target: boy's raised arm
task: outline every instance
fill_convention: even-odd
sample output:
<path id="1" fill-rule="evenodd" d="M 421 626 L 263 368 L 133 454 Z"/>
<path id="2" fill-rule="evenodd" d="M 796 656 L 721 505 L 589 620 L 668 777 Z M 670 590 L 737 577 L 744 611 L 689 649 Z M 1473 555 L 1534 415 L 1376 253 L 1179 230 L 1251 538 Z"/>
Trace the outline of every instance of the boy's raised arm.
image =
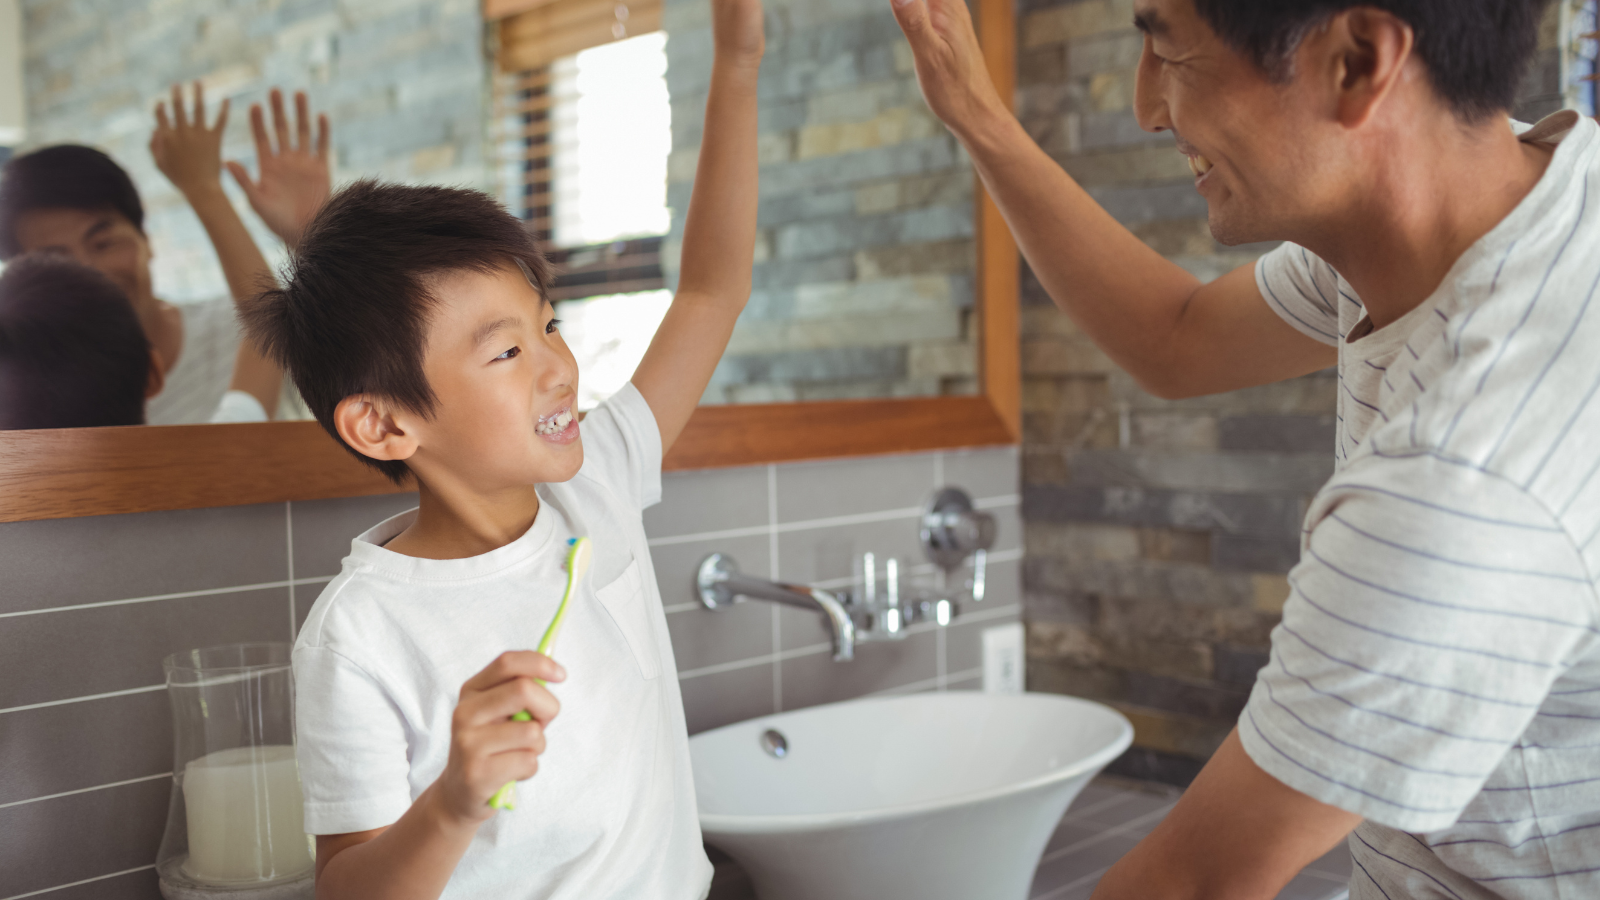
<path id="1" fill-rule="evenodd" d="M 757 83 L 764 46 L 763 12 L 760 0 L 712 0 L 715 55 L 697 172 L 685 226 L 679 284 L 675 298 L 632 380 L 651 408 L 660 428 L 663 452 L 673 444 L 697 406 L 750 294 L 758 202 L 757 117 Z"/>

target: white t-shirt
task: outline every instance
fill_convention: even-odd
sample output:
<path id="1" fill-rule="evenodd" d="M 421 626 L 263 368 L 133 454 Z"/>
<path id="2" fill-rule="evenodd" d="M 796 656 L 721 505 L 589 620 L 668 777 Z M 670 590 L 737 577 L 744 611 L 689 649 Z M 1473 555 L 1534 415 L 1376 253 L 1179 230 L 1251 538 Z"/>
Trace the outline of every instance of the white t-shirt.
<path id="1" fill-rule="evenodd" d="M 177 305 L 182 317 L 184 337 L 177 364 L 168 372 L 163 390 L 146 403 L 146 422 L 153 425 L 198 424 L 212 421 L 229 389 L 235 365 L 240 338 L 240 333 L 233 301 L 224 299 Z M 224 421 L 251 421 L 237 418 Z"/>
<path id="2" fill-rule="evenodd" d="M 1308 510 L 1301 562 L 1290 574 L 1292 592 L 1239 727 L 1245 749 L 1261 768 L 1306 795 L 1367 817 L 1352 837 L 1352 898 L 1600 898 L 1600 538 L 1600 126 L 1563 112 L 1523 133 L 1524 140 L 1560 141 L 1545 176 L 1511 214 L 1460 258 L 1431 298 L 1396 322 L 1373 333 L 1357 293 L 1328 264 L 1295 245 L 1283 245 L 1257 263 L 1257 281 L 1268 302 L 1301 332 L 1339 347 L 1337 470 Z"/>
<path id="3" fill-rule="evenodd" d="M 711 868 L 701 842 L 682 705 L 667 628 L 642 525 L 641 510 L 659 501 L 661 452 L 658 425 L 641 395 L 630 384 L 581 423 L 585 462 L 573 481 L 539 486 L 541 510 L 525 535 L 499 549 L 469 559 L 431 560 L 402 556 L 380 546 L 413 522 L 415 510 L 390 519 L 354 540 L 340 575 L 325 588 L 308 617 L 294 648 L 298 753 L 308 832 L 328 835 L 391 825 L 444 770 L 451 741 L 451 718 L 462 684 L 505 650 L 535 648 L 564 592 L 566 541 L 577 534 L 592 538 L 595 554 L 589 576 L 571 602 L 553 656 L 568 670 L 568 681 L 550 686 L 562 703 L 536 776 L 518 786 L 518 806 L 483 823 L 442 897 L 547 900 L 701 900 L 709 890 Z"/>

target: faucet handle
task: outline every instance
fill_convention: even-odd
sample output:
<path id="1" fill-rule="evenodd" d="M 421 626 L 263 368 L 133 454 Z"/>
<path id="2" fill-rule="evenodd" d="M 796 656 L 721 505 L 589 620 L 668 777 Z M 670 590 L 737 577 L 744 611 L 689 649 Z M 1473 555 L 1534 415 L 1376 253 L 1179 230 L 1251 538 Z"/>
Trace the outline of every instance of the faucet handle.
<path id="1" fill-rule="evenodd" d="M 997 534 L 997 523 L 992 515 L 976 510 L 970 496 L 960 488 L 948 487 L 937 492 L 931 499 L 922 516 L 920 534 L 924 552 L 929 560 L 948 573 L 960 567 L 970 554 L 992 547 Z"/>

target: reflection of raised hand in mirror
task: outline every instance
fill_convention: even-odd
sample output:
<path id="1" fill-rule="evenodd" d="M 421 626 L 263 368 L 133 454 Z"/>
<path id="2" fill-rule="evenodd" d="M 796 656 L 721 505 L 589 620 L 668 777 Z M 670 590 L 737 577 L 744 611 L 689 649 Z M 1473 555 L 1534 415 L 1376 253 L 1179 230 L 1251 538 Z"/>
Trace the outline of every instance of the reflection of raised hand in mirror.
<path id="1" fill-rule="evenodd" d="M 159 169 L 178 187 L 202 223 L 216 251 L 235 304 L 242 303 L 275 284 L 268 264 L 221 187 L 221 142 L 229 105 L 224 99 L 215 126 L 207 128 L 202 84 L 195 82 L 192 111 L 185 111 L 181 86 L 173 85 L 170 119 L 165 102 L 158 103 L 155 112 L 157 125 L 149 146 Z M 243 391 L 256 399 L 269 419 L 275 411 L 282 381 L 282 369 L 259 352 L 250 341 L 241 341 L 229 390 Z"/>
<path id="2" fill-rule="evenodd" d="M 312 142 L 308 99 L 304 92 L 295 93 L 295 138 L 292 144 L 281 91 L 275 88 L 269 94 L 277 146 L 275 151 L 267 131 L 262 107 L 257 103 L 251 107 L 251 125 L 257 152 L 259 180 L 252 182 L 244 166 L 235 161 L 228 161 L 227 167 L 245 193 L 252 207 L 272 231 L 292 249 L 297 247 L 301 233 L 329 195 L 331 182 L 329 171 L 329 124 L 325 114 L 318 114 L 316 140 Z"/>

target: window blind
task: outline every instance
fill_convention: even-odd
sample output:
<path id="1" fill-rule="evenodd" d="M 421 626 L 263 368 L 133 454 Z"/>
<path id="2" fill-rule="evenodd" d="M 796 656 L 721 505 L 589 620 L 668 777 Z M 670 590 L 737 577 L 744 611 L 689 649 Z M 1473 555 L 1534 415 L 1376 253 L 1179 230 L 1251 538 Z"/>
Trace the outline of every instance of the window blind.
<path id="1" fill-rule="evenodd" d="M 592 48 L 661 29 L 661 0 L 484 0 L 484 18 L 496 25 L 494 106 L 499 159 L 512 210 L 524 220 L 557 273 L 550 299 L 556 301 L 599 295 L 660 289 L 665 285 L 660 258 L 661 237 L 643 237 L 590 246 L 564 247 L 554 245 L 552 109 L 554 104 L 552 62 Z"/>

